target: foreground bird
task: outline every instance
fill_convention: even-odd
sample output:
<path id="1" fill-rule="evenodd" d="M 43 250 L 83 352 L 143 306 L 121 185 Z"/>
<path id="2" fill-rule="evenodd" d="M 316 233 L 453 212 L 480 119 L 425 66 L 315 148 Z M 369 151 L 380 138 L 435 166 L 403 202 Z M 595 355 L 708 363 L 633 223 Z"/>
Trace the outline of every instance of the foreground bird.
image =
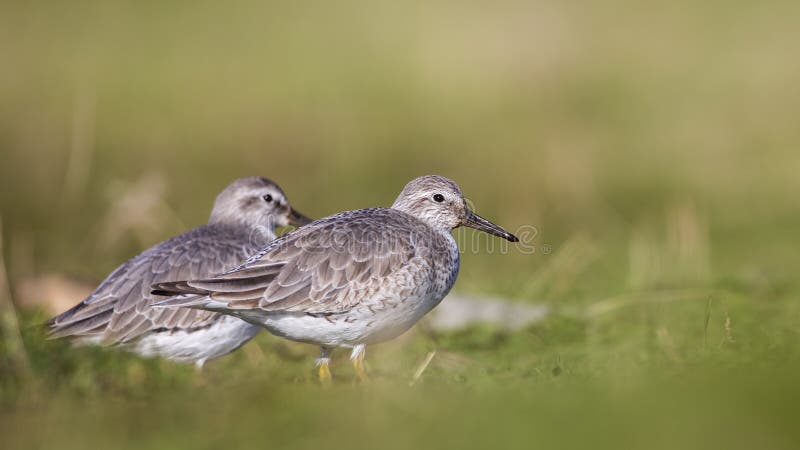
<path id="1" fill-rule="evenodd" d="M 154 293 L 171 296 L 185 294 L 157 303 L 156 307 L 187 307 L 225 313 L 264 327 L 277 336 L 321 346 L 322 352 L 317 362 L 320 380 L 327 381 L 331 378 L 329 367 L 331 349 L 335 347 L 352 348 L 351 356 L 358 379 L 366 378 L 363 360 L 366 345 L 389 340 L 405 332 L 442 300 L 455 282 L 459 269 L 459 249 L 450 231 L 460 226 L 467 226 L 516 242 L 517 238 L 500 227 L 480 217 L 469 209 L 460 189 L 452 180 L 439 176 L 423 176 L 407 184 L 391 208 L 374 208 L 343 212 L 314 222 L 277 239 L 238 267 L 218 277 L 154 284 Z"/>
<path id="2" fill-rule="evenodd" d="M 47 322 L 50 338 L 71 337 L 80 343 L 116 345 L 143 356 L 159 356 L 182 362 L 193 362 L 199 368 L 208 360 L 232 352 L 257 334 L 260 327 L 229 316 L 212 312 L 186 309 L 165 310 L 150 308 L 151 303 L 161 298 L 150 294 L 150 286 L 155 283 L 182 278 L 210 277 L 230 269 L 274 239 L 276 226 L 303 225 L 311 221 L 291 208 L 280 186 L 269 180 L 259 177 L 237 179 L 219 194 L 214 204 L 208 223 L 156 245 L 124 263 L 112 273 L 84 301 Z"/>

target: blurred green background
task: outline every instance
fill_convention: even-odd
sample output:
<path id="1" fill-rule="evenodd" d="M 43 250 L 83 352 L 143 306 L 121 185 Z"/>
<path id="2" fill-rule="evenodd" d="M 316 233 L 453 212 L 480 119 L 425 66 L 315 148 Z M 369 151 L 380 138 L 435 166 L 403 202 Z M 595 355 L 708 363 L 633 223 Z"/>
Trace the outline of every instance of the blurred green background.
<path id="1" fill-rule="evenodd" d="M 0 6 L 0 213 L 7 288 L 0 282 L 4 334 L 0 341 L 0 431 L 6 448 L 219 448 L 228 447 L 331 448 L 710 448 L 797 448 L 800 315 L 797 242 L 800 182 L 799 3 L 790 1 L 542 2 L 117 2 L 3 2 Z M 205 221 L 215 195 L 235 177 L 260 174 L 279 182 L 297 208 L 314 217 L 367 206 L 390 205 L 406 181 L 431 172 L 456 179 L 481 214 L 512 230 L 535 226 L 534 253 L 465 252 L 456 292 L 547 306 L 552 312 L 542 321 L 514 333 L 486 325 L 443 334 L 420 325 L 399 340 L 369 349 L 368 363 L 374 382 L 354 387 L 345 354 L 336 356 L 333 389 L 317 387 L 311 368 L 316 349 L 263 335 L 234 354 L 208 364 L 204 372 L 162 361 L 43 340 L 38 324 L 47 319 L 54 294 L 68 294 L 64 283 L 98 282 L 120 262 L 161 240 Z M 427 352 L 438 353 L 412 388 L 408 382 Z"/>

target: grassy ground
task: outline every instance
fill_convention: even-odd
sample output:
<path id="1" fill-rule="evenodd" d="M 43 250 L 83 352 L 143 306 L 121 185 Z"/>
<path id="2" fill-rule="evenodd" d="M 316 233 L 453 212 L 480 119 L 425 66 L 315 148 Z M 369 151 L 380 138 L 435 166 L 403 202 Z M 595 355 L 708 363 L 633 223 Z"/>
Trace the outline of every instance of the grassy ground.
<path id="1" fill-rule="evenodd" d="M 344 209 L 389 204 L 407 180 L 424 173 L 442 173 L 459 182 L 480 213 L 513 231 L 532 226 L 534 252 L 491 252 L 485 240 L 465 248 L 457 291 L 548 305 L 553 312 L 543 321 L 515 333 L 484 327 L 441 335 L 421 326 L 396 341 L 369 349 L 370 386 L 354 386 L 345 354 L 334 361 L 335 386 L 327 390 L 315 385 L 311 365 L 317 350 L 264 335 L 200 373 L 180 365 L 44 340 L 37 325 L 48 317 L 40 308 L 10 310 L 3 288 L 3 335 L 0 339 L 0 430 L 5 448 L 211 448 L 236 447 L 323 448 L 553 448 L 798 448 L 800 289 L 796 274 L 800 153 L 800 107 L 797 2 L 544 2 L 452 2 L 289 4 L 262 2 L 214 3 L 6 2 L 0 11 L 0 202 L 4 260 L 12 295 L 30 277 L 53 272 L 96 282 L 124 259 L 166 237 L 204 221 L 215 193 L 236 176 L 259 174 L 276 179 L 299 209 L 317 218 Z M 408 385 L 416 369 L 430 351 L 437 352 L 418 382 Z M 465 243 L 474 233 L 458 230 Z M 21 328 L 21 348 L 12 329 Z"/>

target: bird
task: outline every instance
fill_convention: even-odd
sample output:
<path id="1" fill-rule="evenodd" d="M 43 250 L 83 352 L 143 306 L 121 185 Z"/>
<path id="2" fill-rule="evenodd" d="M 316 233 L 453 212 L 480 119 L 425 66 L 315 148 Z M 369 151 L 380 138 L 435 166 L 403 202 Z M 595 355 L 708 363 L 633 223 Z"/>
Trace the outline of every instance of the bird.
<path id="1" fill-rule="evenodd" d="M 200 370 L 206 361 L 232 352 L 255 336 L 262 328 L 231 316 L 207 311 L 185 309 L 167 310 L 150 308 L 150 304 L 161 297 L 151 294 L 150 286 L 155 283 L 185 277 L 210 277 L 229 270 L 276 238 L 276 227 L 289 225 L 300 226 L 312 222 L 290 205 L 284 192 L 276 183 L 264 177 L 248 177 L 235 180 L 216 197 L 208 223 L 166 240 L 144 251 L 120 265 L 86 299 L 45 323 L 50 338 L 70 337 L 75 343 L 114 346 L 147 357 L 161 357 L 178 362 L 193 363 Z"/>
<path id="2" fill-rule="evenodd" d="M 459 186 L 444 176 L 428 175 L 411 180 L 404 188 L 390 208 L 369 208 L 343 212 L 318 220 L 284 235 L 266 246 L 237 267 L 219 276 L 157 283 L 153 287 L 153 293 L 173 297 L 153 304 L 154 308 L 191 308 L 228 314 L 265 328 L 273 334 L 291 340 L 320 346 L 321 351 L 316 363 L 320 382 L 331 383 L 330 361 L 332 349 L 342 347 L 351 349 L 350 357 L 358 380 L 367 380 L 364 358 L 366 346 L 390 340 L 405 332 L 443 300 L 457 279 L 460 265 L 459 249 L 451 231 L 460 226 L 471 227 L 516 243 L 517 237 L 475 213 L 469 207 Z"/>

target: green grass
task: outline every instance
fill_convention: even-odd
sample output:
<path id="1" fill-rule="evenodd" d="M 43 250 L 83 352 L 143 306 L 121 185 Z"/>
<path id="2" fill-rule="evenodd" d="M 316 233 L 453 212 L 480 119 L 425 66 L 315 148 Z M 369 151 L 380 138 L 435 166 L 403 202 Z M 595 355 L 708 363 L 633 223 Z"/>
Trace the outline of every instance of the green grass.
<path id="1" fill-rule="evenodd" d="M 264 335 L 228 357 L 209 363 L 203 373 L 167 362 L 44 340 L 38 325 L 48 317 L 42 310 L 17 308 L 25 349 L 14 350 L 14 338 L 0 337 L 0 430 L 4 448 L 170 448 L 272 447 L 283 448 L 556 448 L 797 448 L 800 291 L 797 251 L 800 117 L 798 2 L 541 2 L 344 2 L 313 4 L 244 1 L 179 3 L 5 2 L 0 10 L 0 155 L 0 212 L 5 266 L 13 294 L 30 276 L 52 272 L 97 282 L 122 261 L 163 238 L 205 221 L 214 195 L 234 177 L 259 174 L 278 180 L 299 210 L 317 218 L 340 210 L 390 204 L 406 181 L 427 172 L 455 178 L 481 214 L 514 231 L 525 225 L 536 227 L 535 254 L 487 252 L 484 239 L 478 252 L 465 252 L 456 291 L 548 305 L 552 312 L 544 321 L 513 333 L 484 326 L 440 335 L 421 324 L 404 337 L 367 351 L 373 384 L 355 387 L 344 351 L 334 361 L 335 386 L 325 391 L 316 384 L 311 364 L 317 349 Z M 408 385 L 419 363 L 435 349 L 431 364 L 412 388 Z"/>
<path id="2" fill-rule="evenodd" d="M 553 446 L 568 447 L 709 448 L 795 447 L 799 436 L 794 422 L 797 412 L 797 304 L 792 300 L 772 299 L 755 306 L 741 296 L 731 295 L 712 302 L 707 330 L 704 326 L 707 304 L 699 297 L 663 304 L 640 303 L 590 320 L 557 315 L 521 332 L 506 334 L 486 328 L 437 337 L 417 330 L 401 342 L 372 348 L 369 361 L 374 380 L 368 386 L 355 386 L 344 354 L 334 362 L 335 385 L 327 390 L 315 384 L 310 364 L 315 350 L 264 336 L 233 356 L 210 364 L 202 374 L 163 361 L 145 360 L 96 349 L 74 349 L 30 335 L 26 340 L 35 377 L 26 381 L 3 411 L 0 426 L 11 448 L 83 448 L 88 443 L 126 448 L 216 448 L 220 446 L 310 448 L 322 445 L 361 448 L 406 448 L 410 446 L 460 448 Z M 412 388 L 408 383 L 416 363 L 432 348 L 439 350 L 428 369 Z"/>

